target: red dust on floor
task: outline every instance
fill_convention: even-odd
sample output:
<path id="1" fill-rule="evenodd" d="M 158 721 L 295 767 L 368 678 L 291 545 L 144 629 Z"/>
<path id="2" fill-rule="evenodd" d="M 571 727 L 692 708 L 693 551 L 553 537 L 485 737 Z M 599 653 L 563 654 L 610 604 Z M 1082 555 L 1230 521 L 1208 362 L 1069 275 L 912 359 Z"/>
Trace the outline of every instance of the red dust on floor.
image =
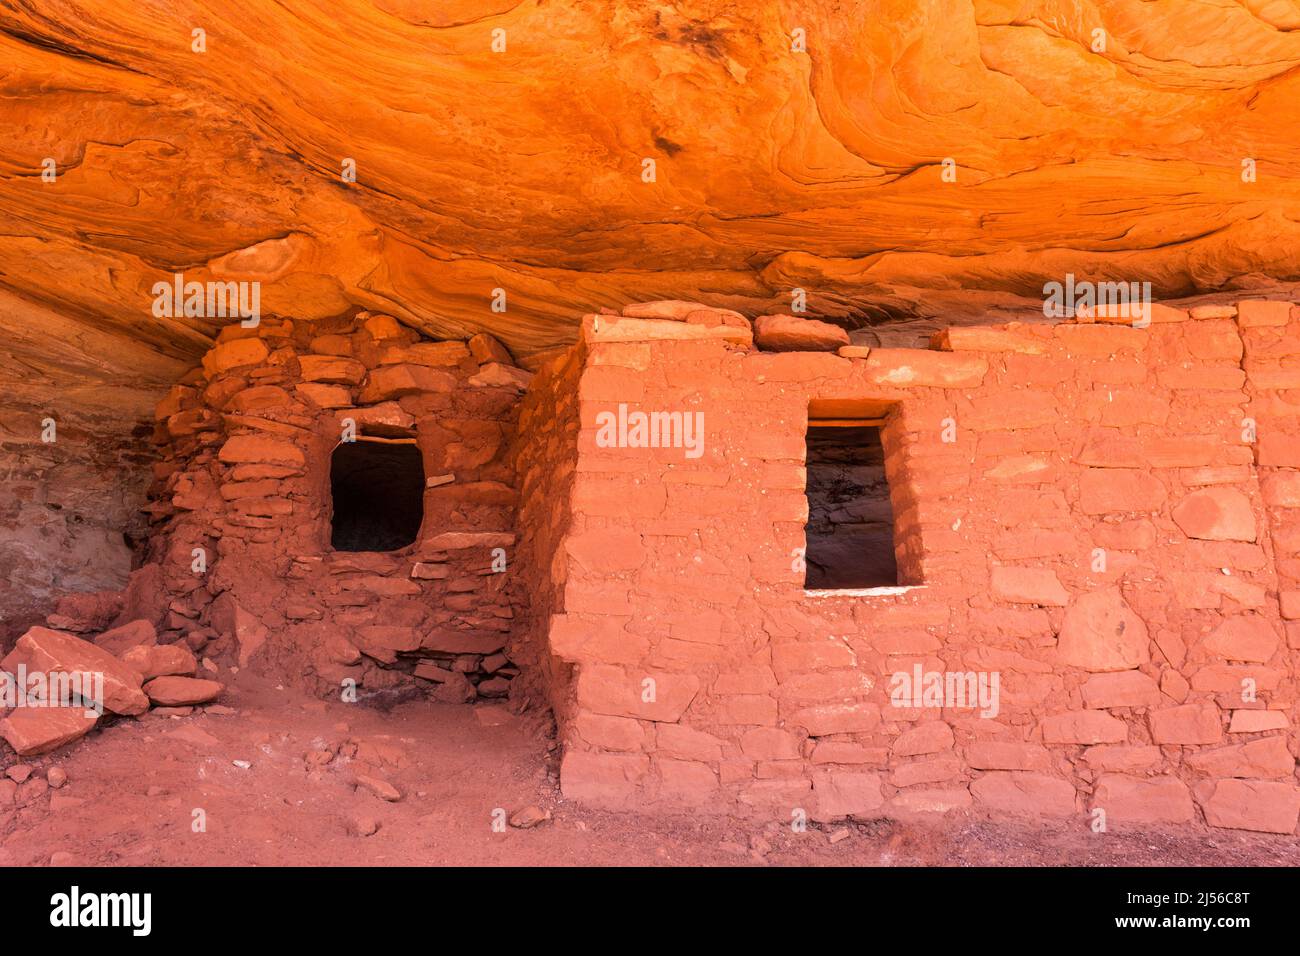
<path id="1" fill-rule="evenodd" d="M 66 750 L 22 761 L 8 754 L 0 787 L 0 866 L 111 865 L 760 865 L 899 866 L 926 865 L 1300 865 L 1300 846 L 1288 838 L 1183 828 L 1092 833 L 1083 817 L 1046 828 L 953 814 L 936 823 L 873 819 L 793 830 L 788 820 L 747 821 L 716 815 L 614 813 L 583 808 L 563 799 L 556 784 L 557 758 L 543 720 L 489 703 L 472 708 L 423 701 L 400 703 L 386 711 L 358 704 L 317 701 L 243 672 L 230 684 L 221 707 L 183 717 L 155 716 L 120 720 Z M 500 821 L 526 822 L 528 816 L 541 821 L 523 829 Z"/>

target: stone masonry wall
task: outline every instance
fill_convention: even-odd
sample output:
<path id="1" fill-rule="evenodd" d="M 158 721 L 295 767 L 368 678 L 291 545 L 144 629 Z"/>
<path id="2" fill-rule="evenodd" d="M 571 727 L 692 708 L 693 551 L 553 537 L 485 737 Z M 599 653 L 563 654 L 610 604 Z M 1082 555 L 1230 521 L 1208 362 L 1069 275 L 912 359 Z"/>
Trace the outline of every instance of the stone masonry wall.
<path id="1" fill-rule="evenodd" d="M 160 628 L 160 643 L 183 640 L 204 654 L 259 669 L 321 693 L 338 693 L 345 680 L 356 680 L 359 698 L 420 688 L 448 701 L 505 696 L 517 669 L 505 653 L 515 612 L 526 602 L 511 577 L 517 497 L 509 455 L 519 396 L 529 378 L 493 338 L 478 335 L 468 343 L 425 341 L 387 316 L 364 313 L 324 322 L 265 320 L 255 329 L 227 326 L 199 367 L 180 382 L 158 406 L 158 440 L 166 453 L 156 468 L 149 561 L 132 578 L 119 622 L 146 619 Z M 423 524 L 414 545 L 391 552 L 343 552 L 330 547 L 330 462 L 350 419 L 358 440 L 416 441 L 426 476 Z"/>
<path id="2" fill-rule="evenodd" d="M 1300 632 L 1300 310 L 1287 303 L 1244 302 L 1237 308 L 1155 309 L 1149 329 L 1102 322 L 949 330 L 928 351 L 845 347 L 835 352 L 755 352 L 748 328 L 730 319 L 637 313 L 583 319 L 576 470 L 560 549 L 566 558 L 548 634 L 549 652 L 576 668 L 576 680 L 559 688 L 565 794 L 603 806 L 747 810 L 787 821 L 803 811 L 815 819 L 974 810 L 1114 826 L 1168 822 L 1294 833 L 1300 808 L 1296 777 L 1296 665 Z M 805 592 L 801 557 L 807 513 L 803 451 L 811 404 L 822 418 L 884 415 L 883 436 L 901 588 Z M 704 414 L 703 453 L 692 459 L 679 447 L 608 447 L 599 415 L 628 409 Z M 939 677 L 940 695 L 902 693 L 902 676 Z M 955 695 L 997 679 L 995 707 Z M 545 460 L 566 457 L 548 444 Z"/>
<path id="3" fill-rule="evenodd" d="M 512 654 L 523 669 L 520 684 L 544 698 L 558 719 L 566 719 L 571 701 L 572 665 L 550 653 L 547 637 L 552 615 L 562 610 L 568 558 L 561 546 L 568 533 L 571 517 L 569 506 L 575 474 L 579 422 L 578 383 L 583 370 L 580 353 L 575 350 L 541 368 L 520 405 L 517 446 L 514 456 L 520 492 L 518 560 L 516 572 L 529 598 L 525 612 L 517 622 Z"/>

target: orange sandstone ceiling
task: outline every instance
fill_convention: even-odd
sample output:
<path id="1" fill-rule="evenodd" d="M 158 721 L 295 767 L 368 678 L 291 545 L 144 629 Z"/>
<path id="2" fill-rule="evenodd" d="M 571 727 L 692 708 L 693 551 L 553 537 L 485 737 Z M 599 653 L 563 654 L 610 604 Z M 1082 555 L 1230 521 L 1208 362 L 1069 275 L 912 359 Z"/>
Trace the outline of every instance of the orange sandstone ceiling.
<path id="1" fill-rule="evenodd" d="M 154 317 L 151 286 L 173 277 L 260 281 L 263 311 L 312 319 L 356 306 L 385 311 L 434 336 L 458 337 L 489 328 L 529 363 L 572 338 L 581 312 L 652 298 L 693 298 L 755 314 L 789 308 L 792 288 L 806 289 L 810 313 L 853 327 L 918 321 L 944 324 L 1035 309 L 1044 283 L 1070 272 L 1096 280 L 1148 280 L 1162 299 L 1300 280 L 1300 9 L 1297 0 L 790 0 L 609 0 L 2 0 L 0 10 L 0 353 L 10 380 L 43 365 L 73 377 L 98 364 L 104 382 L 165 380 L 204 351 L 217 325 L 211 319 Z M 506 312 L 492 312 L 493 289 L 506 290 Z M 55 182 L 41 179 L 44 160 L 55 161 Z M 356 182 L 343 181 L 345 159 L 355 162 Z"/>

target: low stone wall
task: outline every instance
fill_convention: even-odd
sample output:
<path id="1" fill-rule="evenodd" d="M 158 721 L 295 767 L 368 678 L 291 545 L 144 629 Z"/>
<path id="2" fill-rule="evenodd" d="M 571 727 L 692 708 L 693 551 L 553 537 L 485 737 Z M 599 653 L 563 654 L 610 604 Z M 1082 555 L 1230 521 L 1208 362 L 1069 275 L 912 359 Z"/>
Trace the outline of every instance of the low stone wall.
<path id="1" fill-rule="evenodd" d="M 1296 656 L 1300 649 L 1299 420 L 1292 402 L 1300 370 L 1300 311 L 1287 302 L 1183 310 L 1155 306 L 1148 329 L 1099 322 L 950 330 L 929 351 L 844 347 L 835 352 L 755 352 L 746 322 L 700 308 L 585 317 L 576 353 L 581 427 L 571 454 L 548 446 L 544 460 L 575 459 L 575 477 L 565 507 L 546 650 L 575 669 L 575 679 L 559 688 L 565 795 L 608 807 L 689 807 L 822 819 L 980 809 L 996 814 L 1089 819 L 1094 827 L 1168 822 L 1294 833 L 1300 806 L 1296 780 Z M 881 416 L 901 588 L 854 592 L 804 590 L 805 440 L 811 405 L 820 417 Z M 702 417 L 702 448 L 639 446 L 625 419 L 635 411 Z"/>

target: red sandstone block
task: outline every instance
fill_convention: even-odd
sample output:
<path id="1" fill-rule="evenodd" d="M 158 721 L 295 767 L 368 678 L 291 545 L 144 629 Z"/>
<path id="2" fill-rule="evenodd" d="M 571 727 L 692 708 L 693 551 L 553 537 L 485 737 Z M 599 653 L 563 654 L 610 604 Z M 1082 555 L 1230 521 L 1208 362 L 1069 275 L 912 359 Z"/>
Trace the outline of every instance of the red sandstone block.
<path id="1" fill-rule="evenodd" d="M 1137 439 L 1120 434 L 1116 429 L 1093 428 L 1088 430 L 1074 458 L 1077 463 L 1096 468 L 1145 468 L 1147 464 L 1145 444 Z"/>
<path id="2" fill-rule="evenodd" d="M 900 628 L 928 629 L 933 628 L 948 628 L 952 612 L 942 597 L 937 596 L 928 600 L 922 598 L 920 603 L 890 603 L 873 605 L 863 601 L 855 602 L 853 606 L 854 619 L 860 626 L 881 630 Z"/>
<path id="3" fill-rule="evenodd" d="M 1080 411 L 1090 420 L 1099 420 L 1102 425 L 1108 427 L 1126 428 L 1142 424 L 1164 425 L 1169 416 L 1170 406 L 1164 398 L 1134 389 L 1119 389 L 1112 387 L 1105 387 L 1084 395 Z"/>
<path id="4" fill-rule="evenodd" d="M 739 800 L 748 805 L 779 813 L 783 819 L 790 819 L 791 810 L 798 808 L 807 809 L 812 797 L 812 782 L 806 779 L 796 780 L 777 779 L 760 781 L 753 784 L 740 793 Z"/>
<path id="5" fill-rule="evenodd" d="M 982 384 L 988 370 L 988 363 L 982 356 L 909 349 L 872 348 L 869 356 L 861 365 L 861 373 L 873 384 L 913 387 L 962 388 L 976 388 Z"/>
<path id="6" fill-rule="evenodd" d="M 427 392 L 448 393 L 457 389 L 458 379 L 451 373 L 421 365 L 401 364 L 381 367 L 371 371 L 365 386 L 360 390 L 359 401 L 363 404 L 373 404 L 406 396 L 417 395 Z"/>
<path id="7" fill-rule="evenodd" d="M 1102 523 L 1095 526 L 1094 539 L 1097 544 L 1109 550 L 1132 551 L 1144 551 L 1154 546 L 1156 539 L 1156 528 L 1148 518 L 1110 523 Z"/>
<path id="8" fill-rule="evenodd" d="M 550 651 L 563 660 L 578 663 L 632 664 L 643 660 L 649 651 L 649 641 L 645 636 L 629 632 L 625 626 L 631 618 L 596 615 L 584 617 L 566 614 L 558 614 L 551 617 L 549 637 Z"/>
<path id="9" fill-rule="evenodd" d="M 1080 380 L 1097 385 L 1136 385 L 1145 384 L 1148 379 L 1148 365 L 1143 361 L 1135 357 L 1126 359 L 1093 360 L 1089 362 L 1069 361 L 1062 362 L 1067 368 L 1080 370 Z M 1066 380 L 1075 378 L 1072 373 Z"/>
<path id="10" fill-rule="evenodd" d="M 1139 707 L 1160 706 L 1164 701 L 1156 681 L 1138 670 L 1096 674 L 1089 677 L 1081 689 L 1085 706 L 1091 709 L 1121 707 Z"/>
<path id="11" fill-rule="evenodd" d="M 752 760 L 797 760 L 802 756 L 801 739 L 787 731 L 772 727 L 756 727 L 745 732 L 741 738 L 741 748 L 745 757 Z"/>
<path id="12" fill-rule="evenodd" d="M 1221 741 L 1223 734 L 1222 722 L 1219 709 L 1212 703 L 1202 702 L 1183 705 L 1176 707 L 1152 711 L 1147 715 L 1153 741 L 1158 744 L 1180 744 L 1184 745 L 1213 744 Z"/>
<path id="13" fill-rule="evenodd" d="M 351 358 L 328 355 L 300 355 L 299 359 L 300 367 L 300 375 L 303 381 L 339 385 L 357 385 L 365 378 L 366 368 L 363 364 Z"/>
<path id="14" fill-rule="evenodd" d="M 833 351 L 850 343 L 848 333 L 837 325 L 791 315 L 775 314 L 756 317 L 753 324 L 755 341 L 761 349 L 778 352 Z"/>
<path id="15" fill-rule="evenodd" d="M 581 751 L 570 748 L 565 752 L 560 771 L 561 790 L 566 798 L 579 801 L 592 806 L 614 809 L 623 809 L 635 800 L 639 787 L 649 771 L 649 758 L 643 755 L 603 754 Z"/>
<path id="16" fill-rule="evenodd" d="M 991 609 L 972 609 L 966 627 L 973 635 L 1016 639 L 1041 638 L 1053 631 L 1047 611 L 1037 609 L 989 608 Z"/>
<path id="17" fill-rule="evenodd" d="M 1153 746 L 1099 745 L 1087 749 L 1083 755 L 1084 761 L 1091 767 L 1099 771 L 1117 772 L 1122 773 L 1144 771 L 1155 767 L 1161 760 L 1160 748 Z"/>
<path id="18" fill-rule="evenodd" d="M 667 722 L 676 722 L 698 693 L 700 681 L 697 675 L 645 670 L 641 668 L 596 664 L 586 664 L 580 667 L 576 683 L 577 703 L 580 708 L 603 714 Z"/>
<path id="19" fill-rule="evenodd" d="M 1085 710 L 1049 716 L 1042 719 L 1040 726 L 1044 742 L 1050 744 L 1091 744 L 1124 742 L 1127 738 L 1127 725 L 1122 721 L 1104 712 L 1096 710 Z"/>
<path id="20" fill-rule="evenodd" d="M 379 359 L 379 365 L 402 364 L 406 363 L 419 365 L 448 367 L 460 365 L 471 358 L 471 352 L 465 343 L 454 341 L 420 342 L 405 346 L 389 346 L 384 348 Z M 474 359 L 479 363 L 485 365 L 500 363 L 510 366 L 514 364 L 508 357 L 503 360 L 485 355 L 483 359 Z"/>
<path id="21" fill-rule="evenodd" d="M 1300 387 L 1300 369 L 1292 368 L 1273 368 L 1265 367 L 1248 362 L 1246 372 L 1248 380 L 1256 389 L 1265 390 L 1294 390 Z"/>
<path id="22" fill-rule="evenodd" d="M 907 787 L 925 784 L 935 784 L 954 780 L 962 775 L 962 765 L 956 757 L 947 756 L 903 764 L 895 768 L 891 773 L 889 782 L 896 787 Z"/>
<path id="23" fill-rule="evenodd" d="M 851 669 L 793 675 L 783 678 L 777 689 L 778 697 L 783 700 L 817 701 L 842 700 L 847 698 L 866 696 L 874 687 L 874 680 L 860 669 Z"/>
<path id="24" fill-rule="evenodd" d="M 1182 337 L 1189 353 L 1196 358 L 1205 361 L 1215 361 L 1219 360 L 1237 362 L 1241 359 L 1243 352 L 1241 337 L 1236 322 L 1231 319 L 1220 319 L 1190 323 L 1182 327 Z"/>
<path id="25" fill-rule="evenodd" d="M 585 712 L 581 712 L 574 719 L 574 728 L 582 739 L 593 748 L 616 751 L 637 752 L 644 750 L 647 742 L 647 736 L 641 724 L 637 720 Z"/>
<path id="26" fill-rule="evenodd" d="M 814 776 L 813 785 L 816 808 L 811 817 L 820 822 L 827 822 L 848 817 L 865 816 L 879 809 L 884 803 L 880 775 L 875 773 L 856 773 L 844 771 L 820 771 Z"/>
<path id="27" fill-rule="evenodd" d="M 1282 432 L 1272 427 L 1261 430 L 1257 446 L 1257 462 L 1260 466 L 1293 468 L 1300 467 L 1300 435 Z"/>
<path id="28" fill-rule="evenodd" d="M 890 655 L 907 654 L 922 654 L 939 650 L 943 645 L 943 641 L 937 636 L 925 632 L 911 631 L 900 631 L 887 633 L 877 632 L 868 640 L 864 641 L 860 639 L 854 641 L 855 647 L 859 644 L 879 653 Z"/>
<path id="29" fill-rule="evenodd" d="M 903 815 L 921 813 L 945 813 L 968 808 L 972 803 L 972 798 L 968 789 L 963 787 L 941 789 L 907 790 L 897 793 L 891 800 L 889 806 L 891 810 Z"/>
<path id="30" fill-rule="evenodd" d="M 644 399 L 644 380 L 642 375 L 634 370 L 617 366 L 607 365 L 605 366 L 589 366 L 584 372 L 580 381 L 578 394 L 581 401 L 608 403 L 618 402 L 639 403 Z"/>
<path id="31" fill-rule="evenodd" d="M 821 641 L 790 643 L 783 642 L 773 644 L 772 649 L 773 668 L 783 679 L 793 673 L 826 669 L 854 667 L 857 663 L 856 655 L 849 647 L 836 641 L 822 640 Z"/>
<path id="32" fill-rule="evenodd" d="M 970 785 L 970 792 L 978 803 L 995 811 L 1017 816 L 1036 817 L 1044 816 L 1055 817 L 1069 816 L 1076 812 L 1076 791 L 1069 782 L 1056 777 L 1035 773 L 992 771 L 982 775 Z"/>
<path id="33" fill-rule="evenodd" d="M 997 566 L 991 570 L 991 594 L 995 600 L 1013 603 L 1060 607 L 1068 604 L 1068 595 L 1058 579 L 1055 572 L 1049 569 L 1008 566 Z"/>
<path id="34" fill-rule="evenodd" d="M 1290 835 L 1295 832 L 1300 811 L 1300 792 L 1293 782 L 1272 782 L 1229 779 L 1207 782 L 1197 787 L 1196 794 L 1210 826 Z"/>
<path id="35" fill-rule="evenodd" d="M 1288 472 L 1276 472 L 1263 477 L 1261 484 L 1261 491 L 1264 501 L 1270 506 L 1289 509 L 1300 508 L 1300 473 Z"/>
<path id="36" fill-rule="evenodd" d="M 930 340 L 931 347 L 948 351 L 991 352 L 1013 352 L 1031 354 L 1042 354 L 1050 350 L 1050 343 L 1032 327 L 1013 323 L 1003 327 L 954 327 L 935 333 Z"/>
<path id="37" fill-rule="evenodd" d="M 754 770 L 752 762 L 741 760 L 723 760 L 718 765 L 719 782 L 722 787 L 729 788 L 735 788 L 749 785 L 754 780 Z"/>
<path id="38" fill-rule="evenodd" d="M 645 561 L 646 553 L 641 536 L 637 531 L 615 528 L 595 528 L 566 538 L 564 544 L 565 551 L 579 566 L 597 574 L 629 571 L 637 568 Z"/>
<path id="39" fill-rule="evenodd" d="M 53 684 L 56 675 L 93 674 L 102 676 L 103 707 L 111 713 L 135 717 L 148 709 L 148 701 L 141 689 L 140 675 L 105 648 L 67 633 L 35 625 L 18 638 L 14 646 L 0 662 L 0 670 L 15 675 L 23 665 L 29 673 L 43 672 Z M 38 733 L 37 728 L 44 727 L 54 734 L 69 730 L 77 724 L 72 721 L 60 721 L 52 717 L 49 726 L 38 722 L 26 726 L 35 737 Z M 16 675 L 10 676 L 9 681 L 17 682 Z M 62 707 L 45 709 L 78 709 Z M 25 709 L 14 707 L 15 712 Z"/>
<path id="40" fill-rule="evenodd" d="M 712 645 L 679 640 L 670 637 L 660 640 L 653 654 L 647 662 L 657 667 L 665 667 L 669 669 L 697 669 L 706 665 L 722 663 L 728 655 L 726 648 L 721 645 Z"/>
<path id="41" fill-rule="evenodd" d="M 717 772 L 706 764 L 698 762 L 658 758 L 655 763 L 660 775 L 660 785 L 659 794 L 662 798 L 691 805 L 700 805 L 714 800 L 719 786 Z"/>
<path id="42" fill-rule="evenodd" d="M 1147 462 L 1153 467 L 1160 468 L 1206 466 L 1227 464 L 1236 449 L 1248 455 L 1248 449 L 1243 448 L 1237 449 L 1225 445 L 1222 439 L 1217 436 L 1180 436 L 1150 439 L 1144 443 Z"/>
<path id="43" fill-rule="evenodd" d="M 196 389 L 181 385 L 175 385 L 170 388 L 165 396 L 155 407 L 155 420 L 161 422 L 166 420 L 186 409 L 193 407 L 198 401 L 198 393 Z"/>
<path id="44" fill-rule="evenodd" d="M 888 750 L 883 747 L 867 747 L 859 744 L 827 740 L 816 740 L 810 760 L 815 765 L 831 764 L 884 766 L 888 760 Z"/>
<path id="45" fill-rule="evenodd" d="M 1050 767 L 1050 754 L 1045 748 L 1037 744 L 1005 741 L 975 741 L 966 746 L 965 757 L 967 765 L 975 769 L 988 770 L 1040 771 L 1047 771 Z"/>
<path id="46" fill-rule="evenodd" d="M 1192 307 L 1189 311 L 1191 319 L 1199 321 L 1228 318 L 1235 318 L 1237 314 L 1237 307 L 1230 305 L 1224 305 L 1211 304 Z"/>
<path id="47" fill-rule="evenodd" d="M 1171 514 L 1175 522 L 1189 537 L 1206 540 L 1254 541 L 1256 537 L 1255 517 L 1249 499 L 1241 492 L 1232 488 L 1214 487 L 1192 493 L 1173 507 Z"/>
<path id="48" fill-rule="evenodd" d="M 1055 482 L 1060 474 L 1055 461 L 1043 455 L 1020 455 L 1000 459 L 993 467 L 983 470 L 983 477 L 994 481 L 1024 484 L 1042 484 Z"/>
<path id="49" fill-rule="evenodd" d="M 802 492 L 806 489 L 807 477 L 806 469 L 803 465 L 791 462 L 773 462 L 769 461 L 762 464 L 760 483 L 761 487 L 774 490 L 785 490 Z"/>
<path id="50" fill-rule="evenodd" d="M 752 353 L 743 357 L 740 366 L 740 380 L 748 382 L 797 382 L 806 383 L 821 379 L 843 379 L 850 375 L 854 367 L 854 362 L 830 352 L 787 352 L 783 353 Z"/>
<path id="51" fill-rule="evenodd" d="M 618 366 L 643 372 L 650 368 L 652 361 L 652 347 L 648 344 L 611 342 L 597 344 L 590 347 L 587 360 L 589 366 Z"/>
<path id="52" fill-rule="evenodd" d="M 572 487 L 571 500 L 573 511 L 592 517 L 616 517 L 626 519 L 655 518 L 663 515 L 667 500 L 667 491 L 661 483 L 647 479 L 639 480 L 629 477 L 610 478 L 583 473 L 577 473 Z"/>
<path id="53" fill-rule="evenodd" d="M 1104 810 L 1107 827 L 1115 824 L 1126 825 L 1192 822 L 1195 818 L 1195 809 L 1187 786 L 1175 777 L 1144 779 L 1118 774 L 1106 774 L 1100 777 L 1094 792 L 1091 808 Z"/>
<path id="54" fill-rule="evenodd" d="M 1272 778 L 1292 778 L 1296 768 L 1296 761 L 1289 751 L 1285 737 L 1271 736 L 1239 744 L 1188 754 L 1186 760 L 1187 764 L 1198 771 L 1214 777 Z"/>
<path id="55" fill-rule="evenodd" d="M 88 716 L 83 706 L 61 707 L 18 707 L 11 710 L 0 721 L 0 735 L 19 756 L 30 756 L 46 753 L 79 739 L 95 727 L 99 718 L 93 712 Z"/>
<path id="56" fill-rule="evenodd" d="M 1289 620 L 1300 619 L 1300 590 L 1283 590 L 1279 594 L 1280 611 L 1283 618 Z"/>
<path id="57" fill-rule="evenodd" d="M 1291 303 L 1286 301 L 1244 300 L 1237 304 L 1237 321 L 1242 329 L 1272 326 L 1284 326 L 1288 324 L 1291 310 Z"/>
<path id="58" fill-rule="evenodd" d="M 1275 710 L 1233 710 L 1229 730 L 1229 734 L 1242 733 L 1256 733 L 1274 730 L 1286 730 L 1290 726 L 1286 714 Z"/>
<path id="59" fill-rule="evenodd" d="M 1252 609 L 1264 607 L 1268 597 L 1264 588 L 1237 575 L 1224 575 L 1220 572 L 1179 572 L 1169 571 L 1164 573 L 1177 606 L 1188 609 L 1218 609 L 1222 604 L 1222 598 L 1226 596 L 1246 608 Z"/>
<path id="60" fill-rule="evenodd" d="M 711 763 L 715 763 L 721 759 L 723 741 L 715 736 L 684 725 L 672 723 L 657 723 L 655 727 L 655 749 L 658 754 L 678 759 Z"/>
<path id="61" fill-rule="evenodd" d="M 1268 661 L 1278 649 L 1280 638 L 1272 624 L 1266 618 L 1256 615 L 1238 615 L 1222 620 L 1204 640 L 1204 647 L 1213 654 L 1228 660 L 1263 663 Z"/>
<path id="62" fill-rule="evenodd" d="M 580 324 L 582 340 L 590 346 L 600 343 L 671 341 L 675 344 L 689 344 L 701 346 L 700 355 L 712 354 L 713 349 L 724 345 L 753 348 L 753 336 L 752 329 L 729 325 L 710 326 L 682 321 L 597 315 L 585 315 Z"/>
<path id="63" fill-rule="evenodd" d="M 1213 390 L 1236 391 L 1244 387 L 1246 375 L 1243 369 L 1237 367 L 1195 365 L 1191 366 L 1168 366 L 1157 369 L 1157 380 L 1161 387 L 1178 390 Z"/>
<path id="64" fill-rule="evenodd" d="M 769 696 L 763 695 L 740 694 L 722 696 L 717 699 L 715 714 L 718 723 L 736 725 L 777 725 L 777 702 Z"/>
<path id="65" fill-rule="evenodd" d="M 891 749 L 895 756 L 915 756 L 936 753 L 951 749 L 954 744 L 954 737 L 951 726 L 942 721 L 930 721 L 903 732 L 895 740 Z"/>
<path id="66" fill-rule="evenodd" d="M 1211 664 L 1199 668 L 1191 677 L 1192 690 L 1235 696 L 1245 702 L 1243 695 L 1249 689 L 1259 692 L 1269 692 L 1276 690 L 1285 675 L 1285 671 L 1256 664 Z"/>
<path id="67" fill-rule="evenodd" d="M 1079 596 L 1067 609 L 1058 638 L 1058 650 L 1061 663 L 1091 671 L 1120 671 L 1132 669 L 1148 662 L 1150 658 L 1149 638 L 1145 624 L 1126 603 L 1118 587 L 1111 587 Z"/>
<path id="68" fill-rule="evenodd" d="M 743 667 L 733 672 L 722 671 L 711 686 L 711 693 L 718 695 L 766 695 L 776 687 L 777 681 L 772 668 L 765 666 Z"/>
<path id="69" fill-rule="evenodd" d="M 266 344 L 259 339 L 254 338 L 238 339 L 217 345 L 206 353 L 202 360 L 204 371 L 209 379 L 234 368 L 260 364 L 269 356 L 270 351 Z"/>
<path id="70" fill-rule="evenodd" d="M 844 733 L 865 733 L 874 730 L 881 722 L 880 706 L 871 702 L 859 701 L 851 703 L 839 702 L 806 707 L 795 711 L 785 723 L 789 729 L 802 729 L 810 736 L 821 736 Z"/>
<path id="71" fill-rule="evenodd" d="M 295 445 L 289 442 L 257 435 L 236 435 L 227 439 L 218 456 L 221 461 L 229 463 L 281 463 L 301 467 L 305 461 L 302 451 Z"/>
<path id="72" fill-rule="evenodd" d="M 1088 468 L 1081 474 L 1079 490 L 1079 506 L 1084 514 L 1098 515 L 1113 513 L 1151 512 L 1160 510 L 1167 496 L 1165 486 L 1148 472 L 1125 468 Z"/>
<path id="73" fill-rule="evenodd" d="M 1150 336 L 1147 330 L 1093 324 L 1089 325 L 1059 325 L 1052 328 L 1054 336 L 1072 356 L 1103 357 L 1114 355 L 1124 351 L 1142 351 L 1146 346 Z"/>
<path id="74" fill-rule="evenodd" d="M 1051 392 L 1041 390 L 1009 389 L 993 393 L 986 389 L 960 405 L 953 417 L 959 429 L 969 428 L 976 431 L 1032 429 L 1057 425 L 1060 419 L 1055 400 Z"/>
<path id="75" fill-rule="evenodd" d="M 1005 372 L 998 377 L 998 381 L 1002 384 L 1011 386 L 1052 387 L 1069 382 L 1073 382 L 1079 371 L 1079 365 L 1064 358 L 1050 357 L 1043 355 L 1013 354 L 1003 356 Z"/>
<path id="76" fill-rule="evenodd" d="M 1235 484 L 1249 481 L 1251 472 L 1250 466 L 1245 465 L 1226 465 L 1221 466 L 1194 468 L 1185 468 L 1180 471 L 1179 476 L 1183 483 L 1190 486 L 1196 486 L 1218 484 Z"/>

